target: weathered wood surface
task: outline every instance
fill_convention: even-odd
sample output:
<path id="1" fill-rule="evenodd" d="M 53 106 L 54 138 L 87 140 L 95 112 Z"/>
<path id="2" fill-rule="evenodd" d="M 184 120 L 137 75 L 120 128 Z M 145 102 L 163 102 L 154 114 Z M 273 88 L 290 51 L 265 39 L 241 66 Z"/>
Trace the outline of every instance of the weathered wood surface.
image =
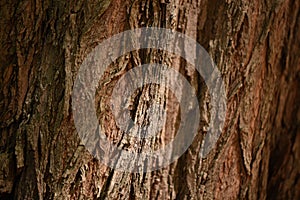
<path id="1" fill-rule="evenodd" d="M 0 109 L 0 199 L 6 199 L 140 199 L 300 199 L 300 127 L 299 91 L 300 71 L 300 32 L 299 1 L 295 0 L 238 1 L 196 0 L 151 1 L 147 0 L 128 1 L 118 0 L 56 1 L 42 0 L 12 1 L 2 0 L 0 6 Z M 73 121 L 71 109 L 71 97 L 72 87 L 80 65 L 84 58 L 97 44 L 115 34 L 126 30 L 145 26 L 164 27 L 184 33 L 198 41 L 209 53 L 214 60 L 222 74 L 228 97 L 226 121 L 223 131 L 215 149 L 203 160 L 198 157 L 207 116 L 209 112 L 207 106 L 208 96 L 200 77 L 184 60 L 160 51 L 143 50 L 134 52 L 121 58 L 111 66 L 99 86 L 96 103 L 100 120 L 106 128 L 107 135 L 115 141 L 120 140 L 120 135 L 115 126 L 112 115 L 106 105 L 115 83 L 128 69 L 146 63 L 164 62 L 180 71 L 198 91 L 201 104 L 201 122 L 202 128 L 187 152 L 177 161 L 165 168 L 154 172 L 143 174 L 120 172 L 108 168 L 92 157 L 80 143 Z M 157 92 L 155 86 L 142 89 L 137 100 L 132 109 L 143 117 L 145 105 L 142 97 L 153 98 Z M 178 110 L 174 97 L 167 91 L 160 98 L 167 101 L 170 117 L 170 124 L 175 123 Z M 164 132 L 173 134 L 177 130 L 175 125 Z M 170 138 L 166 134 L 164 143 Z"/>

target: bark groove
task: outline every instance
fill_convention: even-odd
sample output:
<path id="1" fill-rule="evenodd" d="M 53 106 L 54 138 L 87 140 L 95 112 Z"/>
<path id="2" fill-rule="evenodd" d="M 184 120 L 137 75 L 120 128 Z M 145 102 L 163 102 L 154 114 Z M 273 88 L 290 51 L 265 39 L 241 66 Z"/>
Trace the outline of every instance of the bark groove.
<path id="1" fill-rule="evenodd" d="M 0 6 L 0 103 L 0 199 L 300 199 L 300 193 L 300 111 L 299 107 L 300 67 L 300 30 L 299 1 L 295 0 L 236 1 L 200 0 L 99 0 L 38 0 L 14 1 L 2 0 Z M 169 166 L 154 172 L 142 174 L 116 171 L 105 166 L 90 155 L 81 143 L 75 128 L 71 108 L 71 96 L 73 85 L 81 63 L 90 51 L 101 42 L 113 35 L 129 29 L 145 27 L 163 27 L 184 33 L 198 41 L 209 53 L 221 71 L 227 94 L 227 109 L 225 125 L 216 146 L 204 160 L 199 158 L 203 136 L 206 134 L 210 106 L 208 92 L 202 78 L 184 59 L 166 52 L 150 49 L 135 51 L 121 57 L 110 66 L 99 83 L 95 103 L 99 120 L 103 125 L 106 134 L 114 143 L 118 143 L 124 148 L 133 148 L 132 141 L 127 141 L 115 124 L 113 115 L 108 107 L 112 90 L 118 79 L 130 69 L 139 65 L 149 63 L 162 63 L 174 68 L 187 78 L 197 92 L 201 109 L 201 119 L 199 133 L 185 154 Z M 148 116 L 146 110 L 150 101 L 162 101 L 166 104 L 168 126 L 162 131 L 161 140 L 152 140 L 146 144 L 139 144 L 141 148 L 155 149 L 168 143 L 174 136 L 178 127 L 179 104 L 171 90 L 152 84 L 138 90 L 131 106 L 132 117 L 139 123 L 145 122 Z"/>

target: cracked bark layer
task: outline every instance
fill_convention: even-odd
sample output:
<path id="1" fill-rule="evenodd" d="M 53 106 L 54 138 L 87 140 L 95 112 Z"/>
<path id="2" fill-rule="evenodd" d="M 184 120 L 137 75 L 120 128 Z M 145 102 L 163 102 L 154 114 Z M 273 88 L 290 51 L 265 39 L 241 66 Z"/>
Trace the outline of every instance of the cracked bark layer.
<path id="1" fill-rule="evenodd" d="M 299 118 L 299 79 L 300 61 L 298 55 L 300 42 L 299 33 L 299 2 L 294 0 L 253 2 L 243 1 L 190 1 L 186 0 L 164 1 L 123 1 L 119 0 L 105 1 L 4 1 L 0 3 L 1 40 L 0 119 L 0 198 L 21 199 L 177 199 L 299 199 L 299 157 L 300 149 Z M 164 27 L 184 33 L 198 41 L 209 52 L 222 74 L 227 93 L 227 112 L 225 126 L 215 149 L 204 160 L 198 157 L 209 112 L 209 98 L 202 79 L 183 59 L 165 52 L 150 50 L 135 51 L 113 63 L 99 84 L 96 102 L 99 120 L 103 123 L 107 135 L 116 143 L 121 142 L 121 134 L 116 127 L 111 113 L 106 106 L 115 83 L 127 70 L 144 63 L 166 63 L 182 73 L 197 90 L 201 107 L 201 119 L 199 133 L 186 153 L 170 166 L 154 172 L 143 174 L 118 172 L 105 166 L 92 157 L 80 143 L 72 118 L 71 105 L 71 97 L 72 87 L 80 65 L 85 57 L 97 44 L 115 34 L 130 29 L 145 26 Z M 167 101 L 170 125 L 165 131 L 165 140 L 151 142 L 149 149 L 170 140 L 175 133 L 178 108 L 176 101 L 169 91 L 165 89 L 165 94 L 161 94 L 160 99 Z M 142 88 L 132 106 L 132 115 L 145 116 L 145 97 L 150 99 L 157 94 L 156 85 Z"/>

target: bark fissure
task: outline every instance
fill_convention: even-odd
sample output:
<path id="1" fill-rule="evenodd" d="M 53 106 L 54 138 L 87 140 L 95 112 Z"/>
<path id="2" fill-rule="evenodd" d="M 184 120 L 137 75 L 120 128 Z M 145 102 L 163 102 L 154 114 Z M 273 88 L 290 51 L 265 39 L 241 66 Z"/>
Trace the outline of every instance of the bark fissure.
<path id="1" fill-rule="evenodd" d="M 260 2 L 203 0 L 199 1 L 179 0 L 145 0 L 85 0 L 58 1 L 44 0 L 6 1 L 0 2 L 0 139 L 0 199 L 298 199 L 300 194 L 299 189 L 300 144 L 299 127 L 300 120 L 299 101 L 300 60 L 298 55 L 300 51 L 300 23 L 299 0 L 274 1 L 268 0 Z M 72 110 L 72 90 L 80 65 L 88 54 L 98 44 L 115 34 L 139 27 L 162 27 L 182 32 L 195 39 L 207 50 L 221 72 L 227 95 L 227 110 L 225 124 L 218 142 L 205 159 L 200 157 L 204 145 L 203 141 L 209 123 L 211 104 L 209 92 L 200 74 L 195 71 L 192 66 L 179 56 L 158 50 L 149 49 L 137 50 L 119 58 L 110 65 L 99 82 L 95 104 L 101 128 L 106 136 L 121 148 L 131 150 L 137 145 L 136 151 L 154 150 L 164 146 L 174 139 L 180 122 L 181 115 L 178 101 L 172 91 L 155 84 L 149 84 L 139 89 L 132 97 L 130 108 L 131 116 L 135 123 L 145 125 L 150 124 L 149 106 L 156 102 L 162 102 L 167 113 L 167 126 L 159 133 L 161 138 L 139 141 L 129 137 L 117 127 L 114 117 L 109 107 L 112 91 L 118 80 L 129 70 L 142 64 L 160 63 L 179 71 L 196 90 L 201 112 L 198 134 L 185 154 L 169 166 L 157 171 L 142 174 L 122 172 L 109 168 L 94 158 L 82 145 L 75 129 Z"/>

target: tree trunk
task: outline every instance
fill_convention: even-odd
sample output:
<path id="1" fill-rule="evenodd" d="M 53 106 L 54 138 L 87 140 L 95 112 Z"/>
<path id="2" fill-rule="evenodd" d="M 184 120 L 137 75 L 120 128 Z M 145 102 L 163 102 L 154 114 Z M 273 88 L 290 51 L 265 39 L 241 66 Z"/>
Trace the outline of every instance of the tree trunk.
<path id="1" fill-rule="evenodd" d="M 300 199 L 300 111 L 299 107 L 300 61 L 300 32 L 299 1 L 295 0 L 238 1 L 196 0 L 151 1 L 147 0 L 89 0 L 85 1 L 79 0 L 37 0 L 17 1 L 0 1 L 1 42 L 0 117 L 0 199 L 216 199 Z M 194 39 L 206 49 L 218 67 L 226 89 L 227 107 L 225 123 L 217 143 L 205 158 L 199 157 L 207 119 L 210 114 L 209 97 L 204 81 L 194 69 L 183 59 L 163 51 L 146 49 L 134 51 L 111 64 L 99 84 L 96 96 L 97 114 L 107 136 L 116 143 L 122 143 L 122 132 L 116 127 L 111 111 L 107 108 L 113 88 L 118 80 L 130 69 L 142 64 L 151 63 L 166 63 L 181 73 L 196 90 L 201 110 L 201 120 L 199 132 L 186 152 L 177 160 L 168 166 L 153 172 L 143 173 L 134 173 L 119 171 L 108 167 L 91 155 L 82 144 L 75 127 L 72 110 L 72 92 L 74 83 L 82 62 L 92 49 L 105 40 L 118 33 L 140 27 L 162 27 L 183 33 Z M 164 141 L 150 143 L 150 148 L 169 141 L 176 132 L 179 110 L 173 94 L 167 90 L 160 97 L 165 101 L 168 108 L 167 127 L 164 132 Z M 150 85 L 138 90 L 133 106 L 133 118 L 138 120 L 138 116 L 144 116 L 147 103 L 143 98 L 154 99 L 157 92 L 158 85 Z"/>

